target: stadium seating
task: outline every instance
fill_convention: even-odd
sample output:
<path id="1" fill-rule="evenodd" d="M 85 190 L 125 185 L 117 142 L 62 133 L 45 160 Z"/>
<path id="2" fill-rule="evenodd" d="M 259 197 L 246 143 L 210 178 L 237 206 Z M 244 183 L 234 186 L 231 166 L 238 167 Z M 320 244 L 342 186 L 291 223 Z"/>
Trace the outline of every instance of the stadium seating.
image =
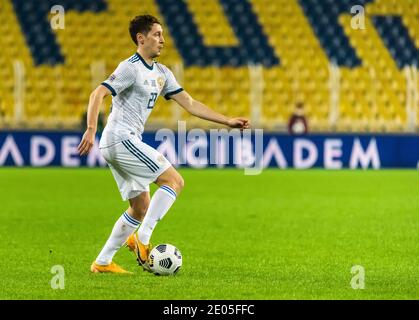
<path id="1" fill-rule="evenodd" d="M 172 69 L 183 86 L 195 98 L 204 102 L 216 110 L 230 115 L 251 116 L 254 103 L 255 88 L 262 87 L 261 124 L 267 129 L 283 129 L 297 101 L 304 101 L 311 131 L 339 130 L 344 131 L 404 131 L 407 123 L 405 67 L 419 64 L 419 2 L 414 0 L 231 0 L 152 0 L 134 1 L 112 0 L 61 0 L 60 4 L 65 8 L 65 29 L 52 30 L 50 26 L 52 0 L 1 0 L 0 5 L 1 31 L 0 44 L 0 124 L 4 127 L 66 128 L 77 127 L 86 108 L 91 90 L 110 74 L 121 60 L 131 55 L 136 50 L 127 32 L 129 20 L 135 15 L 147 12 L 158 17 L 164 26 L 166 44 L 160 61 Z M 209 125 L 194 119 L 175 106 L 174 102 L 159 99 L 147 128 L 163 125 L 174 126 L 179 117 L 204 126 Z M 338 120 L 332 128 L 329 117 L 331 106 L 331 88 L 330 63 L 336 64 L 339 72 Z M 366 9 L 365 29 L 352 28 L 351 8 L 355 5 L 364 5 Z M 24 65 L 23 95 L 15 85 L 17 61 Z M 25 117 L 19 121 L 15 116 L 18 98 L 23 100 Z M 262 72 L 254 76 L 255 65 L 262 65 Z M 105 100 L 104 111 L 108 113 L 111 99 Z"/>

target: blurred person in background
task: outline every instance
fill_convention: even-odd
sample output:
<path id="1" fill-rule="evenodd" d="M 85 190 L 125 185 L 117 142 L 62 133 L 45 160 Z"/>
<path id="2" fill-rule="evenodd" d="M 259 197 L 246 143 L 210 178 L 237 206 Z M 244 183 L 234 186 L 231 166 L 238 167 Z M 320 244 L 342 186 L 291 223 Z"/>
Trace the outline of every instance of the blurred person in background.
<path id="1" fill-rule="evenodd" d="M 304 104 L 301 102 L 297 102 L 295 109 L 292 114 L 288 122 L 288 130 L 289 134 L 293 135 L 306 134 L 308 133 L 308 125 L 306 117 L 304 113 Z"/>

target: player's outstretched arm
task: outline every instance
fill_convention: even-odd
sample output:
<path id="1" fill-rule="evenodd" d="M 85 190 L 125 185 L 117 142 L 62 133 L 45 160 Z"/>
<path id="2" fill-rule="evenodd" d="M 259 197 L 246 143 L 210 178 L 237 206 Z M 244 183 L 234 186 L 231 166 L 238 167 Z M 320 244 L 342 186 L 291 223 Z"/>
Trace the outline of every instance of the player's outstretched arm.
<path id="1" fill-rule="evenodd" d="M 78 151 L 80 155 L 88 154 L 94 144 L 96 131 L 97 131 L 97 125 L 99 110 L 104 98 L 111 94 L 110 90 L 104 86 L 100 85 L 91 93 L 87 113 L 87 128 L 78 147 Z"/>
<path id="2" fill-rule="evenodd" d="M 187 111 L 191 114 L 202 119 L 226 125 L 232 128 L 236 128 L 245 129 L 250 128 L 250 123 L 248 119 L 237 117 L 239 118 L 229 118 L 213 110 L 204 104 L 194 99 L 185 91 L 180 91 L 182 92 L 172 95 L 171 98 L 173 99 L 181 106 Z"/>

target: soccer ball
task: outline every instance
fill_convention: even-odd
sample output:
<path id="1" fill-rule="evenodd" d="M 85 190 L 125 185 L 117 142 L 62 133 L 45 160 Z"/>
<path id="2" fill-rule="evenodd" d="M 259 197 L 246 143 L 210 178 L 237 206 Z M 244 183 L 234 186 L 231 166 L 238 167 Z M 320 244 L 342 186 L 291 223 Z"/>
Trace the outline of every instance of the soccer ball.
<path id="1" fill-rule="evenodd" d="M 174 246 L 170 244 L 159 244 L 152 249 L 149 256 L 149 266 L 152 272 L 156 275 L 174 275 L 178 272 L 182 265 L 182 257 L 180 251 Z"/>

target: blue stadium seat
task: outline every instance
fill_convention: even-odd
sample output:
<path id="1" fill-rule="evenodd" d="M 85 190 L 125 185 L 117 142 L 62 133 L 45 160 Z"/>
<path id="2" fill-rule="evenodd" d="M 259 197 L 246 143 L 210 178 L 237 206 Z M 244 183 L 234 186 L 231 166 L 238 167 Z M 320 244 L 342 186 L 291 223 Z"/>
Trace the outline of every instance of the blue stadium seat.
<path id="1" fill-rule="evenodd" d="M 205 45 L 191 14 L 186 4 L 183 0 L 176 1 L 168 0 L 156 0 L 161 8 L 169 8 L 161 12 L 164 16 L 178 49 L 184 58 L 186 66 L 204 66 L 217 65 L 221 66 L 225 65 L 242 66 L 252 63 L 258 63 L 262 64 L 266 67 L 271 67 L 280 63 L 268 41 L 252 9 L 250 2 L 238 0 L 219 0 L 229 21 L 233 28 L 240 43 L 238 46 L 226 47 L 228 46 L 215 46 L 211 48 Z M 190 52 L 194 46 L 199 48 L 199 54 Z M 259 41 L 248 41 L 249 38 L 255 38 Z"/>
<path id="2" fill-rule="evenodd" d="M 395 60 L 400 69 L 410 65 L 419 65 L 419 49 L 415 45 L 407 29 L 404 25 L 400 16 L 374 16 L 372 19 L 374 24 L 384 43 Z"/>
<path id="3" fill-rule="evenodd" d="M 29 0 L 12 0 L 13 5 L 22 30 L 33 57 L 35 65 L 48 64 L 54 65 L 64 63 L 65 58 L 62 54 L 51 29 L 48 17 L 52 6 L 58 4 L 53 0 L 45 0 L 41 1 Z M 71 10 L 75 10 L 81 12 L 90 10 L 96 12 L 106 10 L 107 6 L 105 0 L 60 0 L 59 4 L 64 7 L 66 11 Z M 46 45 L 49 49 L 44 49 Z"/>
<path id="4" fill-rule="evenodd" d="M 331 61 L 335 61 L 339 66 L 354 67 L 359 66 L 361 62 L 354 50 L 350 45 L 348 39 L 344 33 L 343 29 L 338 22 L 339 15 L 351 12 L 351 7 L 355 5 L 366 5 L 374 0 L 342 0 L 338 1 L 328 0 L 321 1 L 313 0 L 299 0 L 299 2 L 322 46 Z M 339 49 L 344 50 L 344 54 L 336 49 Z M 337 45 L 334 39 L 339 39 Z"/>

